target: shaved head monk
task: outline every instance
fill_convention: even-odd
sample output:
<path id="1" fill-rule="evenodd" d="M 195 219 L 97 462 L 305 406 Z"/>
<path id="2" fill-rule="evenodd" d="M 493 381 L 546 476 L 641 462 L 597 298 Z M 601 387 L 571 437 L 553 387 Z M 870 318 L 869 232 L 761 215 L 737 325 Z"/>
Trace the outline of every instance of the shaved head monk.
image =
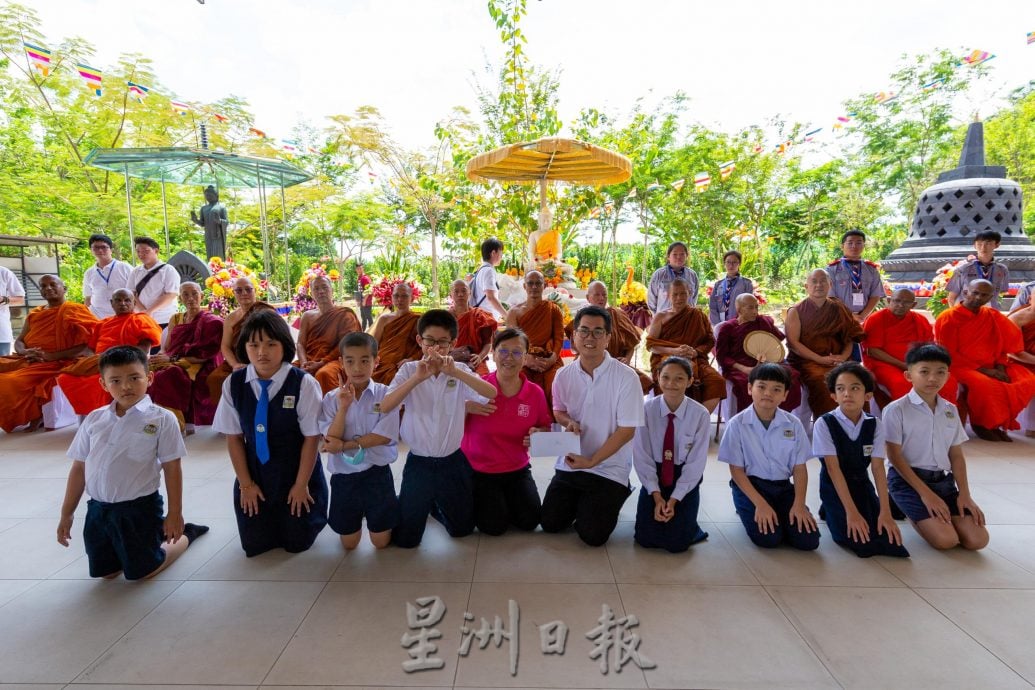
<path id="1" fill-rule="evenodd" d="M 552 410 L 552 384 L 557 370 L 562 366 L 561 353 L 565 336 L 562 309 L 552 302 L 543 298 L 545 283 L 543 274 L 537 271 L 529 271 L 524 278 L 524 283 L 527 299 L 525 303 L 516 306 L 507 313 L 506 326 L 519 328 L 525 332 L 529 340 L 529 348 L 524 361 L 524 372 L 528 380 L 540 386 L 546 395 L 548 404 Z"/>
<path id="2" fill-rule="evenodd" d="M 389 385 L 403 363 L 407 361 L 422 358 L 422 352 L 416 327 L 420 316 L 411 311 L 412 297 L 412 288 L 405 282 L 400 282 L 393 287 L 392 298 L 393 311 L 382 313 L 376 322 L 372 336 L 379 342 L 378 361 L 372 375 L 373 381 Z"/>
<path id="3" fill-rule="evenodd" d="M 297 355 L 300 368 L 314 376 L 325 394 L 339 386 L 339 377 L 343 371 L 339 362 L 339 343 L 347 334 L 361 330 L 360 321 L 351 308 L 334 305 L 332 280 L 322 275 L 310 280 L 309 291 L 317 305 L 317 309 L 305 312 L 300 320 L 297 342 Z"/>
<path id="4" fill-rule="evenodd" d="M 8 432 L 25 425 L 32 431 L 42 424 L 42 406 L 49 401 L 58 373 L 76 358 L 89 352 L 87 347 L 98 319 L 83 305 L 66 301 L 66 286 L 58 276 L 44 274 L 39 281 L 39 290 L 46 303 L 30 311 L 15 344 L 15 355 L 0 357 L 0 400 L 0 428 Z"/>
<path id="5" fill-rule="evenodd" d="M 959 303 L 938 316 L 934 329 L 936 341 L 948 350 L 952 358 L 950 370 L 966 390 L 966 400 L 971 426 L 978 437 L 990 441 L 1012 441 L 1007 431 L 1020 428 L 1015 419 L 1035 395 L 1035 374 L 1008 356 L 1025 350 L 1020 328 L 997 310 L 986 306 L 995 295 L 995 288 L 989 280 L 977 279 L 968 284 Z"/>
<path id="6" fill-rule="evenodd" d="M 478 375 L 484 376 L 489 373 L 486 360 L 492 346 L 492 341 L 499 325 L 495 317 L 489 312 L 479 307 L 470 306 L 471 291 L 466 281 L 459 279 L 451 283 L 450 294 L 452 305 L 449 311 L 456 317 L 458 324 L 458 333 L 454 348 L 449 354 L 454 360 L 466 364 Z"/>
<path id="7" fill-rule="evenodd" d="M 236 347 L 244 321 L 252 313 L 266 309 L 274 310 L 273 306 L 257 299 L 255 286 L 248 277 L 240 277 L 234 282 L 233 291 L 238 307 L 226 317 L 223 323 L 223 330 L 220 349 L 224 362 L 207 376 L 210 399 L 213 405 L 218 405 L 222 392 L 223 382 L 234 371 L 247 367 L 248 362 L 240 362 L 235 353 Z"/>
<path id="8" fill-rule="evenodd" d="M 905 377 L 906 365 L 906 353 L 913 344 L 934 342 L 933 326 L 925 315 L 913 311 L 916 301 L 913 292 L 907 289 L 898 289 L 890 296 L 887 307 L 873 313 L 865 320 L 863 327 L 866 337 L 866 348 L 862 362 L 874 375 L 878 384 L 887 390 L 888 400 L 878 400 L 882 405 L 907 395 L 912 388 L 911 382 Z M 958 383 L 951 374 L 939 394 L 949 402 L 956 403 Z"/>
<path id="9" fill-rule="evenodd" d="M 787 362 L 797 370 L 808 393 L 808 400 L 812 413 L 815 418 L 838 407 L 829 393 L 825 379 L 828 372 L 840 363 L 849 360 L 854 342 L 862 340 L 864 335 L 861 325 L 850 310 L 840 301 L 829 297 L 831 282 L 829 275 L 824 269 L 815 269 L 808 274 L 806 284 L 807 298 L 788 309 L 785 328 L 790 354 Z"/>

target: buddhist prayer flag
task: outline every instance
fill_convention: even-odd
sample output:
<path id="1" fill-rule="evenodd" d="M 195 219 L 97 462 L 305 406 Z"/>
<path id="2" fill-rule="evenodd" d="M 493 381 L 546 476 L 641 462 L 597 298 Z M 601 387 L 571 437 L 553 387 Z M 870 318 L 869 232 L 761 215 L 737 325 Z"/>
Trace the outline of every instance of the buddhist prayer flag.
<path id="1" fill-rule="evenodd" d="M 264 139 L 267 137 L 265 132 L 254 127 L 250 127 L 248 130 L 249 133 L 253 134 L 258 137 Z"/>
<path id="2" fill-rule="evenodd" d="M 706 191 L 710 185 L 711 179 L 709 172 L 702 172 L 695 175 L 694 182 L 695 188 L 698 193 Z"/>
<path id="3" fill-rule="evenodd" d="M 834 130 L 839 130 L 843 128 L 845 124 L 849 123 L 851 120 L 851 116 L 847 115 L 841 115 L 843 116 L 838 116 L 832 128 Z"/>
<path id="4" fill-rule="evenodd" d="M 808 143 L 813 142 L 817 134 L 821 132 L 823 128 L 817 128 L 809 131 L 804 134 L 804 142 Z"/>
<path id="5" fill-rule="evenodd" d="M 685 184 L 685 179 L 680 179 L 673 182 L 670 186 L 676 191 L 681 190 Z"/>
<path id="6" fill-rule="evenodd" d="M 792 140 L 788 140 L 776 146 L 775 151 L 777 155 L 783 155 L 788 152 L 793 144 Z"/>
<path id="7" fill-rule="evenodd" d="M 282 140 L 281 145 L 281 149 L 287 152 L 294 153 L 298 151 L 297 142 L 290 140 Z"/>
<path id="8" fill-rule="evenodd" d="M 975 50 L 961 59 L 961 63 L 974 66 L 993 59 L 996 56 L 986 51 Z"/>
<path id="9" fill-rule="evenodd" d="M 752 150 L 753 155 L 757 155 L 763 152 L 764 149 L 762 145 L 755 145 Z"/>
<path id="10" fill-rule="evenodd" d="M 929 92 L 937 89 L 941 83 L 945 82 L 945 77 L 936 79 L 922 86 L 922 90 L 925 92 Z"/>
<path id="11" fill-rule="evenodd" d="M 883 92 L 883 91 L 876 94 L 874 98 L 875 103 L 880 104 L 885 104 L 890 102 L 896 100 L 898 96 L 895 92 Z"/>
<path id="12" fill-rule="evenodd" d="M 48 76 L 51 68 L 52 55 L 52 51 L 29 43 L 23 43 L 28 57 L 33 64 L 41 73 L 44 77 Z"/>
<path id="13" fill-rule="evenodd" d="M 646 191 L 648 192 L 652 192 L 662 188 L 662 185 L 657 182 L 655 182 L 647 186 Z"/>
<path id="14" fill-rule="evenodd" d="M 637 198 L 637 191 L 635 187 L 631 189 L 626 198 L 629 199 L 633 199 Z"/>
<path id="15" fill-rule="evenodd" d="M 171 108 L 181 116 L 185 115 L 193 109 L 189 104 L 183 102 L 172 100 L 170 103 Z"/>
<path id="16" fill-rule="evenodd" d="M 1035 31 L 1032 31 L 1027 33 L 1027 44 L 1031 44 L 1035 43 Z"/>
<path id="17" fill-rule="evenodd" d="M 721 164 L 719 169 L 721 180 L 725 181 L 731 176 L 735 168 L 735 161 L 728 161 L 728 162 Z"/>
<path id="18" fill-rule="evenodd" d="M 591 219 L 595 219 L 599 218 L 601 214 L 601 210 L 598 206 L 590 210 L 589 217 Z"/>
<path id="19" fill-rule="evenodd" d="M 613 211 L 614 207 L 614 203 L 613 202 L 609 202 L 605 204 L 604 208 L 605 212 L 609 213 Z"/>
<path id="20" fill-rule="evenodd" d="M 139 102 L 142 104 L 149 91 L 149 88 L 139 84 L 129 81 L 131 82 L 127 82 L 129 94 Z"/>
<path id="21" fill-rule="evenodd" d="M 216 112 L 213 112 L 212 115 L 218 122 L 223 123 L 227 122 L 230 118 L 224 114 Z"/>
<path id="22" fill-rule="evenodd" d="M 88 87 L 92 89 L 98 97 L 102 95 L 102 71 L 83 64 L 77 64 L 76 67 L 80 77 L 84 80 Z"/>

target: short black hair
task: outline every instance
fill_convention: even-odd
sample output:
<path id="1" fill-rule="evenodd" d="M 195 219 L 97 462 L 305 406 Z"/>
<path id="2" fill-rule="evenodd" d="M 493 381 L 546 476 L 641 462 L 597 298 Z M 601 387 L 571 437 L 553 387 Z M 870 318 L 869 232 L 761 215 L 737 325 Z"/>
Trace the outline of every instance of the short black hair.
<path id="1" fill-rule="evenodd" d="M 658 372 L 659 377 L 662 370 L 669 365 L 674 365 L 682 368 L 691 381 L 694 379 L 694 371 L 692 363 L 686 358 L 678 356 L 670 356 L 661 362 Z"/>
<path id="2" fill-rule="evenodd" d="M 684 242 L 680 241 L 674 241 L 667 247 L 666 252 L 666 258 L 671 254 L 674 249 L 678 247 L 682 247 L 688 254 L 689 252 L 688 246 Z"/>
<path id="3" fill-rule="evenodd" d="M 727 250 L 723 255 L 723 261 L 725 262 L 726 258 L 733 256 L 737 257 L 738 262 L 742 262 L 742 253 L 737 250 Z"/>
<path id="4" fill-rule="evenodd" d="M 750 372 L 748 381 L 749 385 L 757 381 L 769 381 L 782 383 L 786 390 L 790 390 L 792 381 L 791 376 L 786 367 L 780 364 L 772 362 L 767 362 L 756 365 Z"/>
<path id="5" fill-rule="evenodd" d="M 490 261 L 491 256 L 494 251 L 503 250 L 503 243 L 498 238 L 490 237 L 482 242 L 480 251 L 481 251 L 482 260 L 487 262 Z"/>
<path id="6" fill-rule="evenodd" d="M 875 389 L 875 383 L 874 378 L 871 372 L 859 363 L 854 361 L 847 361 L 841 363 L 828 372 L 825 381 L 829 392 L 834 394 L 836 387 L 836 383 L 839 376 L 843 374 L 849 374 L 854 376 L 862 382 L 866 393 L 873 393 Z"/>
<path id="7" fill-rule="evenodd" d="M 146 244 L 156 250 L 158 250 L 160 247 L 157 241 L 150 237 L 146 236 L 139 236 L 134 239 L 134 246 L 142 244 Z"/>
<path id="8" fill-rule="evenodd" d="M 492 349 L 495 350 L 501 343 L 514 338 L 520 338 L 523 342 L 526 349 L 530 346 L 530 342 L 526 333 L 522 330 L 518 328 L 507 328 L 497 332 L 494 336 L 492 342 Z"/>
<path id="9" fill-rule="evenodd" d="M 850 237 L 855 236 L 862 238 L 865 242 L 866 238 L 865 234 L 862 230 L 855 228 L 850 229 L 843 234 L 841 238 L 841 245 Z"/>
<path id="10" fill-rule="evenodd" d="M 1002 236 L 999 232 L 992 230 L 985 230 L 978 233 L 974 237 L 974 241 L 985 240 L 992 240 L 999 244 L 1002 240 Z"/>
<path id="11" fill-rule="evenodd" d="M 907 351 L 905 360 L 907 367 L 923 362 L 932 362 L 941 363 L 951 367 L 951 356 L 946 348 L 940 345 L 933 343 L 920 343 L 913 346 Z"/>
<path id="12" fill-rule="evenodd" d="M 604 308 L 596 305 L 587 305 L 579 310 L 576 314 L 573 321 L 573 331 L 579 328 L 582 319 L 587 316 L 603 317 L 605 324 L 605 332 L 610 335 L 612 327 L 612 321 L 610 313 Z"/>
<path id="13" fill-rule="evenodd" d="M 121 366 L 132 364 L 138 364 L 143 367 L 144 371 L 148 371 L 149 361 L 148 355 L 144 353 L 144 351 L 137 347 L 125 345 L 120 345 L 108 349 L 100 355 L 99 364 L 99 372 L 103 376 L 105 370 L 112 367 Z"/>
<path id="14" fill-rule="evenodd" d="M 283 362 L 291 362 L 295 357 L 295 344 L 286 321 L 275 311 L 271 309 L 258 309 L 245 318 L 238 340 L 235 346 L 235 355 L 240 362 L 250 362 L 247 351 L 247 343 L 256 335 L 263 335 L 280 342 L 283 347 Z"/>
<path id="15" fill-rule="evenodd" d="M 102 242 L 108 245 L 109 248 L 114 248 L 113 240 L 109 236 L 105 234 L 99 233 L 91 234 L 88 240 L 88 246 L 92 248 L 93 244 L 96 242 Z"/>
<path id="16" fill-rule="evenodd" d="M 379 345 L 377 340 L 371 335 L 362 331 L 357 331 L 348 334 L 342 338 L 339 344 L 339 352 L 344 356 L 346 348 L 359 347 L 365 347 L 369 349 L 372 357 L 378 356 Z"/>
<path id="17" fill-rule="evenodd" d="M 454 340 L 458 337 L 458 324 L 454 315 L 448 311 L 443 309 L 430 309 L 421 316 L 418 322 L 417 329 L 418 335 L 423 336 L 424 331 L 430 327 L 440 327 L 446 329 L 450 334 L 451 339 Z"/>

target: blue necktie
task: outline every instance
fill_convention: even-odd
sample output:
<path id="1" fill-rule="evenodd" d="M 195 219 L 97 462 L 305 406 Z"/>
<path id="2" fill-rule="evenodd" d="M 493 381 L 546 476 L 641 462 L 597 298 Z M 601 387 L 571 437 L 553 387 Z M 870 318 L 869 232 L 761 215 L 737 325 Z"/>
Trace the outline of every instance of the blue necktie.
<path id="1" fill-rule="evenodd" d="M 269 380 L 258 379 L 261 390 L 256 409 L 255 418 L 255 434 L 256 454 L 261 464 L 266 464 L 270 458 L 267 429 L 269 402 L 269 387 L 273 381 Z"/>

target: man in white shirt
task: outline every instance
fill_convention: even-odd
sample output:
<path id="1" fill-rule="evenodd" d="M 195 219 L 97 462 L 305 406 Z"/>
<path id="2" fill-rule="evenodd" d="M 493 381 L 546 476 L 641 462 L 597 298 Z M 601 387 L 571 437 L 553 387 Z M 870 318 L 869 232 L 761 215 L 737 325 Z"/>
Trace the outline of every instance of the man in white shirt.
<path id="1" fill-rule="evenodd" d="M 114 315 L 110 300 L 116 290 L 124 288 L 132 289 L 129 281 L 133 266 L 112 258 L 113 242 L 109 236 L 97 233 L 90 236 L 89 246 L 97 262 L 84 273 L 82 291 L 84 299 L 83 303 L 100 320 Z"/>
<path id="2" fill-rule="evenodd" d="M 574 524 L 576 532 L 587 545 L 598 546 L 605 544 L 617 524 L 619 511 L 630 493 L 629 478 L 633 456 L 633 440 L 636 428 L 645 424 L 642 392 L 636 371 L 612 358 L 606 351 L 612 327 L 610 314 L 603 308 L 591 305 L 580 310 L 575 317 L 573 334 L 579 355 L 577 361 L 559 370 L 553 383 L 553 406 L 555 419 L 564 429 L 580 435 L 580 453 L 557 458 L 556 471 L 543 500 L 541 523 L 544 532 L 559 532 Z"/>
<path id="3" fill-rule="evenodd" d="M 471 298 L 469 302 L 471 307 L 479 307 L 488 311 L 496 318 L 506 317 L 507 311 L 502 305 L 498 298 L 498 287 L 495 267 L 499 265 L 502 259 L 503 243 L 494 237 L 484 240 L 481 246 L 482 264 L 475 273 L 471 289 Z"/>
<path id="4" fill-rule="evenodd" d="M 25 303 L 25 292 L 23 287 L 15 274 L 7 268 L 0 266 L 0 355 L 9 355 L 14 341 L 13 331 L 11 321 L 10 306 L 19 306 Z"/>
<path id="5" fill-rule="evenodd" d="M 176 304 L 181 280 L 179 274 L 172 266 L 159 261 L 158 252 L 159 244 L 150 237 L 141 236 L 136 238 L 134 242 L 137 256 L 141 263 L 131 271 L 129 288 L 136 294 L 136 311 L 149 314 L 164 329 L 177 308 Z"/>

